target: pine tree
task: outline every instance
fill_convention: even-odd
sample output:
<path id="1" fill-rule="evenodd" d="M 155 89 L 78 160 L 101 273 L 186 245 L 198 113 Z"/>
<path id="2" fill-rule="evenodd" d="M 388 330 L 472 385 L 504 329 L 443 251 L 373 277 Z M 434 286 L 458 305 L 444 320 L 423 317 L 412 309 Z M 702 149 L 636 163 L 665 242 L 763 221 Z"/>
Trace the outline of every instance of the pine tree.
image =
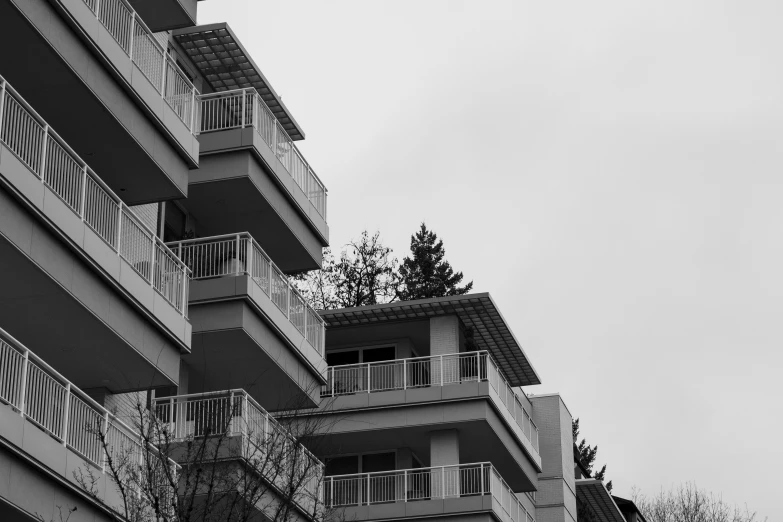
<path id="1" fill-rule="evenodd" d="M 405 257 L 399 269 L 399 275 L 401 286 L 399 293 L 399 300 L 413 300 L 467 294 L 474 286 L 472 281 L 460 287 L 463 277 L 462 272 L 454 272 L 449 262 L 444 259 L 445 253 L 442 241 L 422 223 L 420 230 L 411 236 L 411 251 L 412 257 Z"/>
<path id="2" fill-rule="evenodd" d="M 577 447 L 580 464 L 587 470 L 588 474 L 594 478 L 604 481 L 606 472 L 606 464 L 597 472 L 593 474 L 593 465 L 596 459 L 598 447 L 597 445 L 593 447 L 586 443 L 586 439 L 583 438 Z M 580 432 L 579 423 L 579 419 L 572 420 L 572 433 L 574 444 L 576 444 Z M 613 487 L 612 480 L 606 484 L 607 491 L 611 492 Z"/>

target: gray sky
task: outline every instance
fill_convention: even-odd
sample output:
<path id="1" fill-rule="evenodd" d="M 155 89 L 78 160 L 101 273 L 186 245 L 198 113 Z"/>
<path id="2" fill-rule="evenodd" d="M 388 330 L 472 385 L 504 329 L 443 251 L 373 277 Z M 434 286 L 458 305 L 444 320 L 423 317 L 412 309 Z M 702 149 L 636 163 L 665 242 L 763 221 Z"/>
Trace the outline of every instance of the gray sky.
<path id="1" fill-rule="evenodd" d="M 781 399 L 783 286 L 783 180 L 783 72 L 781 65 L 783 3 L 773 0 L 690 0 L 558 2 L 483 0 L 215 0 L 199 3 L 199 23 L 228 21 L 308 135 L 300 147 L 328 187 L 331 243 L 337 249 L 364 229 L 377 230 L 400 258 L 408 252 L 409 238 L 423 219 L 444 240 L 449 261 L 481 290 L 491 292 L 545 383 L 526 391 L 560 392 L 591 444 L 599 444 L 598 465 L 606 463 L 617 494 L 628 497 L 634 484 L 649 494 L 690 478 L 735 504 L 747 504 L 772 520 L 783 519 L 779 491 L 783 452 L 777 438 L 783 430 Z"/>

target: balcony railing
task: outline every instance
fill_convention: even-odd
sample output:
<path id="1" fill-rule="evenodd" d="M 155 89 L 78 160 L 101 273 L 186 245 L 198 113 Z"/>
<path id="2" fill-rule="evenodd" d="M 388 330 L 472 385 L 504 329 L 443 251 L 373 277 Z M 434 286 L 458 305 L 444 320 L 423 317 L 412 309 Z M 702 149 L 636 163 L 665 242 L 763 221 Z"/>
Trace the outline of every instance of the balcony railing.
<path id="1" fill-rule="evenodd" d="M 327 367 L 327 384 L 322 386 L 321 397 L 410 389 L 460 384 L 468 382 L 488 382 L 500 399 L 502 405 L 517 424 L 537 453 L 539 449 L 538 429 L 488 351 L 476 351 L 451 354 Z"/>
<path id="2" fill-rule="evenodd" d="M 254 88 L 247 88 L 211 94 L 204 94 L 199 97 L 199 133 L 205 133 L 240 128 L 253 127 L 278 158 L 321 216 L 326 219 L 327 190 L 272 112 Z"/>
<path id="3" fill-rule="evenodd" d="M 185 317 L 187 313 L 189 270 L 159 238 L 143 224 L 122 200 L 117 196 L 4 79 L 0 76 L 0 139 L 28 168 L 35 176 L 57 196 L 142 277 Z"/>
<path id="4" fill-rule="evenodd" d="M 454 498 L 492 495 L 513 522 L 534 522 L 534 518 L 519 501 L 516 496 L 491 463 L 477 463 L 446 466 L 331 476 L 325 477 L 324 490 L 326 507 L 330 508 Z"/>
<path id="5" fill-rule="evenodd" d="M 292 285 L 290 281 L 248 233 L 241 233 L 234 235 L 228 235 L 166 243 L 192 271 L 192 278 L 196 280 L 239 275 L 248 275 L 286 316 L 291 323 L 306 339 L 319 355 L 324 356 L 325 329 L 324 322 L 313 308 L 308 305 L 304 299 Z"/>
<path id="6" fill-rule="evenodd" d="M 126 0 L 83 0 L 85 4 L 94 14 L 98 20 L 114 38 L 132 62 L 136 64 L 155 89 L 194 135 L 198 127 L 196 120 L 196 101 L 199 95 L 198 91 L 177 65 L 154 35 Z"/>
<path id="7" fill-rule="evenodd" d="M 155 474 L 164 472 L 160 467 L 166 462 L 175 478 L 180 468 L 175 462 L 160 455 L 149 445 L 145 451 L 144 441 L 139 433 L 125 424 L 65 378 L 7 333 L 0 328 L 0 402 L 9 405 L 22 416 L 65 446 L 80 455 L 98 474 L 110 474 L 108 459 L 125 466 L 123 473 L 132 473 L 135 478 L 131 485 L 141 497 L 152 492 L 143 480 L 156 480 L 156 488 L 163 488 L 163 498 L 169 498 L 176 493 L 171 486 L 173 480 L 155 479 Z M 110 480 L 117 478 L 109 475 Z M 100 438 L 104 436 L 105 444 Z"/>
<path id="8" fill-rule="evenodd" d="M 243 458 L 272 463 L 285 461 L 287 465 L 298 465 L 303 474 L 302 487 L 308 499 L 319 499 L 324 466 L 312 453 L 295 440 L 294 436 L 242 389 L 228 391 L 157 398 L 153 401 L 156 418 L 169 426 L 169 432 L 175 441 L 179 441 L 202 437 L 229 436 L 242 436 L 248 444 L 242 444 Z M 279 472 L 274 464 L 261 464 L 260 472 L 274 475 L 271 480 L 283 490 L 286 472 Z M 267 456 L 270 451 L 279 452 L 277 458 Z"/>

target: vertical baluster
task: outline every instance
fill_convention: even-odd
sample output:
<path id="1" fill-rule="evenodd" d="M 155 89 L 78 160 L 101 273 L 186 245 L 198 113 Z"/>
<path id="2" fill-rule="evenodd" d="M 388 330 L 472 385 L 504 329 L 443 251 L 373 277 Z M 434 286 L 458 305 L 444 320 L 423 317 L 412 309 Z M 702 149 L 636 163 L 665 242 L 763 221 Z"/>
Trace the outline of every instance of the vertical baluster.
<path id="1" fill-rule="evenodd" d="M 19 407 L 20 415 L 23 416 L 25 415 L 26 392 L 27 385 L 29 366 L 29 350 L 25 350 L 23 359 L 19 402 Z"/>
<path id="2" fill-rule="evenodd" d="M 6 95 L 7 87 L 7 83 L 4 79 L 0 85 L 0 139 L 3 139 L 3 133 L 2 133 L 4 117 L 5 102 L 7 94 Z"/>

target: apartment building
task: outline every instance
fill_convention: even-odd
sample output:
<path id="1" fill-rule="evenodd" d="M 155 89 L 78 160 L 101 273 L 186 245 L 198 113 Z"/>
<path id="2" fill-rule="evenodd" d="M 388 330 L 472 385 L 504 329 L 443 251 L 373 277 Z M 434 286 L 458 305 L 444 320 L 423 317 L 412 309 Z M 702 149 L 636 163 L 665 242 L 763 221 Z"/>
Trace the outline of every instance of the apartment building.
<path id="1" fill-rule="evenodd" d="M 25 49 L 0 57 L 0 521 L 59 520 L 60 508 L 70 512 L 69 522 L 113 520 L 123 504 L 111 476 L 113 452 L 127 447 L 133 456 L 157 451 L 140 435 L 139 417 L 157 422 L 174 450 L 162 466 L 175 475 L 190 464 L 184 452 L 188 442 L 224 434 L 236 451 L 220 454 L 228 466 L 247 466 L 247 448 L 276 436 L 275 451 L 292 453 L 312 468 L 288 519 L 310 521 L 326 517 L 371 520 L 442 518 L 464 521 L 555 522 L 576 520 L 576 493 L 588 487 L 574 478 L 570 413 L 559 395 L 527 395 L 523 389 L 541 380 L 489 293 L 317 312 L 294 289 L 289 275 L 318 268 L 329 240 L 326 187 L 294 143 L 306 135 L 238 37 L 227 24 L 196 25 L 197 0 L 0 0 L 0 36 L 7 49 Z M 284 486 L 272 479 L 264 498 L 271 506 L 284 503 Z M 94 476 L 89 492 L 78 477 Z M 272 517 L 259 507 L 259 520 Z"/>
<path id="2" fill-rule="evenodd" d="M 228 25 L 196 26 L 197 0 L 0 0 L 0 38 L 10 51 L 0 55 L 0 309 L 0 521 L 59 520 L 61 508 L 71 521 L 113 520 L 123 501 L 111 481 L 111 461 L 123 451 L 132 456 L 161 451 L 146 444 L 134 420 L 149 418 L 165 426 L 172 443 L 214 434 L 216 411 L 229 412 L 229 434 L 248 441 L 251 418 L 259 430 L 252 437 L 273 433 L 321 472 L 322 465 L 266 412 L 287 405 L 317 407 L 326 373 L 323 320 L 290 285 L 289 274 L 320 267 L 329 235 L 326 219 L 326 188 L 295 144 L 305 133 Z M 313 519 L 312 499 L 300 498 L 293 518 Z M 176 476 L 184 463 L 162 459 L 164 470 Z M 303 485 L 316 498 L 318 482 Z M 78 477 L 93 477 L 88 489 Z M 266 496 L 275 496 L 276 481 Z"/>
<path id="3" fill-rule="evenodd" d="M 320 417 L 322 429 L 304 442 L 325 464 L 324 498 L 327 506 L 349 520 L 393 520 L 433 518 L 452 520 L 498 520 L 502 522 L 576 521 L 576 490 L 572 452 L 571 416 L 560 395 L 526 395 L 523 387 L 540 383 L 540 378 L 491 296 L 484 293 L 326 311 L 321 314 L 327 325 L 326 349 L 327 371 L 319 407 L 291 422 Z"/>

